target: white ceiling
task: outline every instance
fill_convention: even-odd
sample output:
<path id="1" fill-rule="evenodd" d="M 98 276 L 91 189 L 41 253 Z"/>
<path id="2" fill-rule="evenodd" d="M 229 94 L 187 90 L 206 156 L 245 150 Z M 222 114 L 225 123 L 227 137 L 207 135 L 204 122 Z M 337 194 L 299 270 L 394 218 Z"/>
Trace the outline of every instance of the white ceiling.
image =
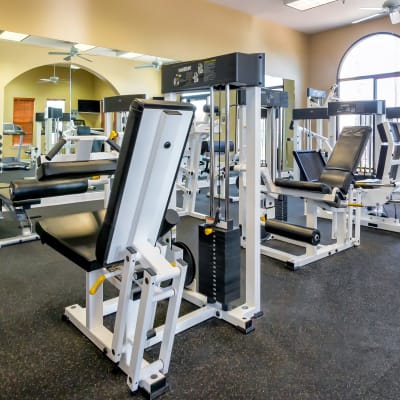
<path id="1" fill-rule="evenodd" d="M 380 11 L 368 10 L 363 10 L 360 8 L 380 8 L 385 0 L 338 0 L 332 3 L 321 6 L 305 11 L 298 11 L 285 5 L 283 0 L 208 0 L 209 2 L 214 3 L 230 8 L 235 9 L 260 18 L 274 22 L 305 33 L 315 33 L 351 24 L 355 20 L 375 14 Z"/>
<path id="2" fill-rule="evenodd" d="M 64 51 L 69 52 L 71 48 L 74 43 L 71 42 L 58 40 L 54 39 L 35 36 L 30 35 L 22 41 L 22 43 L 55 49 L 59 51 Z M 118 57 L 126 51 L 116 49 L 112 49 L 100 47 L 94 47 L 93 49 L 86 51 L 79 52 L 84 56 L 87 55 L 94 55 L 114 57 Z M 162 58 L 150 55 L 141 55 L 131 60 L 138 62 L 149 63 L 156 61 L 156 60 L 163 63 L 167 63 L 175 60 L 164 58 Z M 60 55 L 55 55 L 55 62 L 63 62 L 64 56 Z"/>

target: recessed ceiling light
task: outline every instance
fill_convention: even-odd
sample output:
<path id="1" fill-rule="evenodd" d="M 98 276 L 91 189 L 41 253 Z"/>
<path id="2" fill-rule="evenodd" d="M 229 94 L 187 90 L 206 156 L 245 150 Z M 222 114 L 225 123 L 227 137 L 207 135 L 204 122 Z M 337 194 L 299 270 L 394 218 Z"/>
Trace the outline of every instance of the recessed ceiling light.
<path id="1" fill-rule="evenodd" d="M 97 46 L 90 45 L 79 43 L 77 44 L 75 44 L 74 47 L 80 51 L 82 51 L 82 52 L 90 50 L 96 47 Z"/>
<path id="2" fill-rule="evenodd" d="M 142 56 L 144 54 L 129 52 L 125 52 L 127 53 L 123 53 L 119 55 L 119 57 L 124 58 L 131 59 Z"/>
<path id="3" fill-rule="evenodd" d="M 4 31 L 0 33 L 0 39 L 1 39 L 20 42 L 21 41 L 28 37 L 30 35 L 25 34 L 12 32 L 8 31 Z"/>
<path id="4" fill-rule="evenodd" d="M 75 70 L 79 70 L 80 68 L 78 65 L 72 64 L 71 63 L 70 68 Z"/>
<path id="5" fill-rule="evenodd" d="M 300 11 L 304 11 L 313 8 L 330 3 L 337 1 L 338 0 L 285 0 L 285 5 L 296 9 Z"/>

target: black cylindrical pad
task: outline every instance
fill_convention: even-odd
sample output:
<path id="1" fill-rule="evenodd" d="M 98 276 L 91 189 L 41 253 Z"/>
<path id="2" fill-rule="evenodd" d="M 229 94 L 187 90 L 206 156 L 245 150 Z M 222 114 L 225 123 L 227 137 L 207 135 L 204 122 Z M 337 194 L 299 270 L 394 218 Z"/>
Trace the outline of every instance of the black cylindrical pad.
<path id="1" fill-rule="evenodd" d="M 272 220 L 267 220 L 264 225 L 266 232 L 273 234 L 279 235 L 291 239 L 299 241 L 308 243 L 315 246 L 319 244 L 321 235 L 319 230 L 317 229 L 291 224 L 282 221 Z"/>

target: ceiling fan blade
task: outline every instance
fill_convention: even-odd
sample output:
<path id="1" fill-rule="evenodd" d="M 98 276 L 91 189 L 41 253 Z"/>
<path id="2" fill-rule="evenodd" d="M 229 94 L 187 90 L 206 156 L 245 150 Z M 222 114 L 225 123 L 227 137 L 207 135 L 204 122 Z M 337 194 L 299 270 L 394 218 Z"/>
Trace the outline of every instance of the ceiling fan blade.
<path id="1" fill-rule="evenodd" d="M 66 61 L 71 61 L 72 56 L 70 55 L 69 55 L 63 59 Z"/>
<path id="2" fill-rule="evenodd" d="M 71 53 L 65 52 L 59 52 L 55 51 L 51 51 L 47 53 L 50 55 L 68 55 Z"/>
<path id="3" fill-rule="evenodd" d="M 353 23 L 351 24 L 354 24 L 362 22 L 375 18 L 384 14 L 383 12 L 379 13 L 373 14 L 372 15 L 361 18 L 351 22 Z"/>
<path id="4" fill-rule="evenodd" d="M 153 64 L 144 64 L 146 65 L 141 65 L 133 67 L 136 69 L 143 69 L 152 68 L 154 67 Z"/>
<path id="5" fill-rule="evenodd" d="M 76 56 L 84 60 L 89 62 L 93 62 L 93 61 L 87 58 L 82 56 L 83 55 L 77 54 Z"/>

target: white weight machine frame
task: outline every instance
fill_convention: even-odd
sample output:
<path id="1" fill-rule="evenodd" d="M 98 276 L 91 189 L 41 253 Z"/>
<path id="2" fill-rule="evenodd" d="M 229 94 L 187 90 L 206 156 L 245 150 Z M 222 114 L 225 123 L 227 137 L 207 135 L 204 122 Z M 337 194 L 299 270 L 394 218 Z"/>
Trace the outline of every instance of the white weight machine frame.
<path id="1" fill-rule="evenodd" d="M 168 371 L 186 272 L 186 264 L 179 255 L 171 259 L 171 255 L 177 255 L 171 247 L 157 239 L 164 218 L 175 176 L 188 134 L 194 111 L 190 105 L 143 101 L 134 104 L 135 111 L 131 111 L 120 155 L 123 162 L 118 163 L 109 207 L 106 212 L 83 213 L 76 215 L 43 219 L 36 225 L 43 242 L 49 237 L 62 241 L 50 245 L 63 254 L 63 236 L 71 223 L 71 230 L 75 229 L 77 219 L 89 237 L 94 235 L 92 229 L 101 229 L 95 243 L 97 267 L 86 268 L 86 308 L 76 304 L 65 309 L 65 317 L 70 321 L 103 352 L 127 374 L 127 383 L 132 393 L 141 388 L 152 396 L 162 393 L 167 389 L 165 375 Z M 161 346 L 158 358 L 151 362 L 144 359 L 144 350 L 149 344 L 149 333 L 153 324 L 157 303 L 168 299 L 167 315 L 159 339 Z M 102 284 L 106 279 L 119 290 L 119 296 L 104 301 Z M 104 316 L 117 312 L 113 332 L 104 325 Z M 80 250 L 72 243 L 69 249 L 75 254 L 80 254 Z M 103 216 L 104 221 L 99 228 L 99 221 Z"/>
<path id="2" fill-rule="evenodd" d="M 261 172 L 262 178 L 265 185 L 267 196 L 274 199 L 280 195 L 284 195 L 303 199 L 306 219 L 305 227 L 317 229 L 318 225 L 319 209 L 329 213 L 330 217 L 331 231 L 331 238 L 335 242 L 330 244 L 319 244 L 315 246 L 304 242 L 295 240 L 275 234 L 271 236 L 270 240 L 274 239 L 304 248 L 304 253 L 297 255 L 290 253 L 290 251 L 285 251 L 274 248 L 265 244 L 261 244 L 261 254 L 265 255 L 284 262 L 289 267 L 295 270 L 306 265 L 326 257 L 348 249 L 360 245 L 361 193 L 360 189 L 355 189 L 351 186 L 347 194 L 346 200 L 342 202 L 339 207 L 331 207 L 328 203 L 337 203 L 337 188 L 333 189 L 332 193 L 327 194 L 284 188 L 275 185 L 271 179 L 268 168 L 263 168 Z"/>
<path id="3" fill-rule="evenodd" d="M 380 145 L 384 150 L 384 159 L 379 161 L 384 164 L 381 181 L 363 181 L 359 182 L 362 192 L 361 199 L 364 206 L 361 216 L 361 225 L 374 228 L 400 233 L 400 219 L 397 217 L 388 217 L 380 215 L 383 211 L 383 206 L 387 203 L 392 203 L 396 208 L 396 204 L 400 204 L 400 162 L 399 153 L 400 143 L 399 139 L 400 127 L 400 122 L 395 122 L 386 121 L 381 124 L 384 140 L 381 135 Z M 396 133 L 391 130 L 397 129 Z"/>
<path id="4" fill-rule="evenodd" d="M 245 197 L 247 206 L 245 211 L 247 224 L 245 269 L 246 295 L 244 303 L 237 306 L 231 310 L 224 310 L 222 303 L 208 303 L 206 296 L 198 292 L 196 280 L 184 290 L 183 298 L 199 308 L 179 318 L 176 327 L 176 333 L 183 331 L 213 317 L 224 320 L 245 332 L 252 330 L 252 320 L 262 314 L 261 308 L 260 253 L 259 207 L 261 199 L 260 189 L 260 165 L 259 161 L 261 156 L 260 146 L 261 118 L 261 87 L 245 87 L 247 101 L 246 112 L 248 118 L 246 126 L 241 135 L 246 144 L 241 146 L 241 155 L 249 160 L 246 170 L 246 181 L 249 188 L 246 192 Z M 159 341 L 159 332 L 156 328 L 156 336 L 148 341 L 149 345 L 153 345 Z M 213 88 L 210 88 L 210 109 L 214 111 Z M 213 121 L 211 117 L 210 128 L 210 137 L 214 136 L 214 126 Z M 213 191 L 214 185 L 210 185 L 210 200 L 213 201 L 214 197 Z M 169 99 L 174 99 L 176 95 L 172 93 L 165 96 Z M 229 101 L 226 105 L 227 111 L 227 122 L 229 119 Z M 211 145 L 210 158 L 214 156 L 214 149 Z M 228 84 L 225 92 L 230 92 Z M 214 171 L 210 170 L 210 175 L 213 176 Z"/>

